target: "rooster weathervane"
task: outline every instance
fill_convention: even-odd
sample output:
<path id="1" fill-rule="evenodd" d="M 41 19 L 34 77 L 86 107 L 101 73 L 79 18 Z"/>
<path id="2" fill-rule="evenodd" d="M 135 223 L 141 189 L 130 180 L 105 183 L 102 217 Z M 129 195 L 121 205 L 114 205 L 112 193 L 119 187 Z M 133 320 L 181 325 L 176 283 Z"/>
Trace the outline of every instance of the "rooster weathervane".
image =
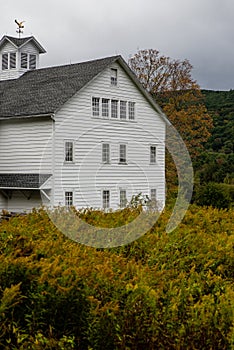
<path id="1" fill-rule="evenodd" d="M 18 27 L 16 31 L 19 35 L 19 39 L 20 37 L 20 36 L 23 32 L 24 25 L 22 24 L 26 21 L 21 21 L 21 22 L 16 19 L 15 18 L 15 23 L 16 23 Z"/>

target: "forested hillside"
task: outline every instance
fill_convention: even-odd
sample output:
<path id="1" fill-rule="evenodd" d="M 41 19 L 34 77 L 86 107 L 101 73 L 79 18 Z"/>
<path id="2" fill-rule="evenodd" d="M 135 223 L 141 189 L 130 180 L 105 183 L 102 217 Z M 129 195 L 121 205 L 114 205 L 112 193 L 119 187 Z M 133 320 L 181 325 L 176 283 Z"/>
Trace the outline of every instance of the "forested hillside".
<path id="1" fill-rule="evenodd" d="M 194 199 L 197 204 L 206 205 L 211 205 L 220 208 L 228 208 L 234 205 L 234 148 L 233 144 L 234 140 L 234 91 L 215 91 L 203 90 L 204 102 L 213 120 L 213 127 L 211 130 L 211 135 L 208 140 L 204 144 L 204 151 L 194 160 L 195 178 L 195 184 Z"/>
<path id="2" fill-rule="evenodd" d="M 211 150 L 215 152 L 219 152 L 228 154 L 233 153 L 234 149 L 234 144 L 233 146 L 234 138 L 234 90 L 226 91 L 222 91 L 202 90 L 202 93 L 205 98 L 204 102 L 208 110 L 213 118 L 214 128 L 212 131 L 212 135 L 209 139 L 205 146 L 206 150 Z"/>

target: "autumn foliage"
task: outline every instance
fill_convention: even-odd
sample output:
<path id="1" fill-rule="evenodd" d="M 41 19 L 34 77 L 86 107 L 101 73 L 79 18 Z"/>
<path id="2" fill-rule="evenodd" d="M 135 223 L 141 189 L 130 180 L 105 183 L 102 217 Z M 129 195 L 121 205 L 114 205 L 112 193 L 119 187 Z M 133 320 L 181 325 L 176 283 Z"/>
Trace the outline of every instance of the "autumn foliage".
<path id="1" fill-rule="evenodd" d="M 192 66 L 188 60 L 176 60 L 160 54 L 159 50 L 151 49 L 138 51 L 129 61 L 129 65 L 144 87 L 155 99 L 163 110 L 166 115 L 180 134 L 184 141 L 189 151 L 192 158 L 196 157 L 201 151 L 204 143 L 209 138 L 212 125 L 212 119 L 208 113 L 203 100 L 199 85 L 191 76 Z"/>
<path id="2" fill-rule="evenodd" d="M 39 210 L 25 216 L 13 218 L 0 224 L 0 349 L 22 349 L 42 350 L 47 349 L 111 349 L 163 349 L 213 349 L 217 350 L 232 349 L 234 345 L 234 255 L 233 210 L 221 210 L 191 206 L 180 226 L 169 235 L 164 232 L 171 211 L 165 211 L 154 228 L 140 239 L 126 246 L 109 249 L 96 249 L 73 242 L 60 233 L 49 219 L 45 211 Z M 118 227 L 119 215 L 115 214 L 112 218 Z M 103 214 L 99 213 L 102 223 L 104 219 Z M 98 215 L 96 211 L 96 223 L 98 223 Z"/>

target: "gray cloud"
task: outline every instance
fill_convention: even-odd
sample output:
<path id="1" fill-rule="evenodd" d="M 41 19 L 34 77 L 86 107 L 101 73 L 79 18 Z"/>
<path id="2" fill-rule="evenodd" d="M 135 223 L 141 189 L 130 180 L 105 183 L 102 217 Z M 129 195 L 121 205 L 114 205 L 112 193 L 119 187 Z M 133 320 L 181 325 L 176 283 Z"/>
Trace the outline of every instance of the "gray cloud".
<path id="1" fill-rule="evenodd" d="M 116 54 L 121 54 L 126 60 L 139 49 L 148 48 L 158 49 L 162 53 L 172 58 L 189 59 L 194 68 L 193 75 L 202 88 L 222 90 L 228 90 L 234 87 L 234 33 L 233 22 L 234 4 L 233 0 L 120 0 L 116 1 L 110 0 L 68 0 L 64 2 L 60 2 L 53 0 L 48 0 L 44 2 L 34 2 L 27 0 L 12 0 L 1 6 L 2 35 L 6 34 L 15 35 L 14 19 L 25 20 L 25 35 L 34 35 L 47 50 L 47 54 L 42 57 L 41 66 L 57 65 Z"/>

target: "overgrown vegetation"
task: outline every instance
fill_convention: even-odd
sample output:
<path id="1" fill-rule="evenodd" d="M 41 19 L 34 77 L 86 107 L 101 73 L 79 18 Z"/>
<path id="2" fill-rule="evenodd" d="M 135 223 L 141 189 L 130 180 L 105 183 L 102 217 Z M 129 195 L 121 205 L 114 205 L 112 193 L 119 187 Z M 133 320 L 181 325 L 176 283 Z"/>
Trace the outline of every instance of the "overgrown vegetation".
<path id="1" fill-rule="evenodd" d="M 109 250 L 91 248 L 73 242 L 57 231 L 43 210 L 36 211 L 26 216 L 13 218 L 0 224 L 0 323 L 0 348 L 8 350 L 17 349 L 83 349 L 132 349 L 234 349 L 234 251 L 233 210 L 221 210 L 191 206 L 184 220 L 172 234 L 165 234 L 165 227 L 170 213 L 166 211 L 151 232 L 129 245 Z M 130 213 L 128 208 L 128 218 L 135 217 L 135 208 Z M 110 214 L 118 227 L 118 215 Z M 94 218 L 98 222 L 98 215 L 97 211 Z M 100 212 L 102 224 L 104 219 Z"/>

